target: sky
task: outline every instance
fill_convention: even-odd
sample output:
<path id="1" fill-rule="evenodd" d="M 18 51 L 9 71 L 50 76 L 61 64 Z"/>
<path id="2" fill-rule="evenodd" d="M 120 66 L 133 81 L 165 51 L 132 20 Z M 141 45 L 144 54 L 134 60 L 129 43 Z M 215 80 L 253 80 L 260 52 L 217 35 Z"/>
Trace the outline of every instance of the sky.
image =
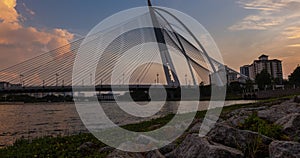
<path id="1" fill-rule="evenodd" d="M 191 16 L 201 23 L 209 32 L 216 42 L 222 54 L 225 64 L 234 69 L 239 70 L 239 67 L 246 64 L 250 64 L 262 54 L 267 54 L 272 58 L 276 58 L 283 61 L 284 76 L 286 78 L 300 63 L 300 0 L 152 0 L 153 5 L 163 6 L 179 10 Z M 85 35 L 96 25 L 104 19 L 111 15 L 123 10 L 147 5 L 146 0 L 90 0 L 90 1 L 78 0 L 0 0 L 0 69 L 10 66 L 61 46 L 65 45 L 74 40 Z"/>

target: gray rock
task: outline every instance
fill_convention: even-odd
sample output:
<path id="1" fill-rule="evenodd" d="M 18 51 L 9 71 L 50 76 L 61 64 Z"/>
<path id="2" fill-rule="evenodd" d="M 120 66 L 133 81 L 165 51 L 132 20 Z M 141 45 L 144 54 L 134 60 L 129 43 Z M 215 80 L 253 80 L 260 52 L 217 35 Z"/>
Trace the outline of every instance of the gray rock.
<path id="1" fill-rule="evenodd" d="M 253 114 L 258 111 L 267 109 L 269 107 L 265 106 L 260 106 L 262 107 L 257 107 L 243 108 L 235 110 L 227 114 L 227 115 L 224 117 L 229 118 L 221 123 L 223 123 L 227 124 L 233 127 L 237 127 L 241 124 L 244 123 L 245 119 L 246 119 Z"/>
<path id="2" fill-rule="evenodd" d="M 170 143 L 172 144 L 166 145 L 166 146 L 159 149 L 160 153 L 164 155 L 165 155 L 171 152 L 176 149 L 177 145 L 174 143 Z"/>
<path id="3" fill-rule="evenodd" d="M 114 148 L 109 146 L 105 146 L 107 147 L 104 147 L 100 149 L 99 148 L 99 153 L 104 153 L 111 152 L 116 149 Z"/>
<path id="4" fill-rule="evenodd" d="M 201 127 L 203 120 L 204 119 L 198 119 L 192 123 L 191 127 L 188 132 L 191 133 L 199 133 L 199 131 Z"/>
<path id="5" fill-rule="evenodd" d="M 106 157 L 108 158 L 140 158 L 144 157 L 144 155 L 140 153 L 136 153 L 126 152 L 118 150 L 115 150 Z"/>
<path id="6" fill-rule="evenodd" d="M 229 125 L 234 127 L 238 127 L 240 124 L 244 123 L 245 119 L 246 119 L 254 113 L 252 111 L 242 110 L 240 111 L 239 112 L 239 113 L 231 117 L 224 122 L 225 123 Z"/>
<path id="7" fill-rule="evenodd" d="M 294 102 L 299 103 L 300 103 L 300 96 L 296 96 L 294 99 Z"/>
<path id="8" fill-rule="evenodd" d="M 153 150 L 155 151 L 151 151 L 146 154 L 146 158 L 165 158 L 165 157 L 162 153 L 161 154 L 159 150 Z"/>
<path id="9" fill-rule="evenodd" d="M 270 158 L 299 158 L 300 156 L 300 143 L 294 142 L 275 141 L 273 141 L 269 146 L 269 154 Z"/>
<path id="10" fill-rule="evenodd" d="M 90 142 L 86 142 L 84 143 L 78 147 L 78 150 L 81 151 L 88 151 L 97 147 L 94 143 Z"/>
<path id="11" fill-rule="evenodd" d="M 271 107 L 265 110 L 258 111 L 258 117 L 259 117 L 263 119 L 267 120 L 273 123 L 277 121 L 279 119 L 284 117 L 289 114 L 296 113 L 300 113 L 300 106 L 299 104 L 294 102 L 291 100 L 287 101 L 286 101 L 278 105 L 271 106 Z"/>
<path id="12" fill-rule="evenodd" d="M 229 158 L 227 157 L 233 158 L 237 158 L 244 157 L 243 153 L 239 150 L 228 147 L 209 141 L 207 138 L 199 137 L 198 134 L 189 134 L 181 144 L 172 152 L 166 155 L 166 157 L 170 157 L 171 158 L 175 157 L 180 158 Z"/>
<path id="13" fill-rule="evenodd" d="M 227 119 L 228 118 L 238 115 L 241 116 L 246 115 L 250 113 L 252 113 L 256 111 L 264 110 L 268 108 L 267 106 L 263 106 L 259 107 L 255 107 L 243 108 L 234 110 L 226 115 Z"/>
<path id="14" fill-rule="evenodd" d="M 296 138 L 300 136 L 300 113 L 296 113 L 294 114 L 290 114 L 276 121 L 275 124 L 279 125 L 283 127 L 283 132 L 289 136 L 294 139 L 298 139 L 299 138 Z"/>
<path id="15" fill-rule="evenodd" d="M 243 150 L 244 153 L 250 146 L 259 145 L 262 150 L 267 151 L 268 147 L 268 146 L 272 141 L 272 139 L 268 137 L 262 135 L 255 132 L 245 130 L 241 130 L 222 124 L 218 123 L 220 124 L 216 124 L 214 128 L 208 133 L 208 137 L 213 141 L 224 145 L 242 150 Z"/>

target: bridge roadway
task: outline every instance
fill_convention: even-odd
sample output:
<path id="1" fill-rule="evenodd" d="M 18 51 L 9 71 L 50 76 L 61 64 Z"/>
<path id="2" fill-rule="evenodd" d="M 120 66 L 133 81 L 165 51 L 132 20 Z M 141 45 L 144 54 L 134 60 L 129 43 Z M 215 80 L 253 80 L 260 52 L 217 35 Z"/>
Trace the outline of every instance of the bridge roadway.
<path id="1" fill-rule="evenodd" d="M 29 93 L 36 93 L 63 92 L 87 92 L 98 91 L 96 92 L 103 91 L 113 91 L 111 90 L 118 91 L 145 91 L 149 90 L 150 87 L 156 89 L 162 89 L 162 86 L 167 90 L 175 90 L 181 88 L 186 88 L 193 89 L 197 87 L 191 86 L 180 86 L 182 87 L 164 85 L 112 85 L 114 86 L 108 85 L 99 85 L 97 86 L 75 86 L 77 87 L 67 86 L 44 86 L 46 87 L 40 86 L 21 87 L 17 87 L 2 89 L 0 89 L 0 94 L 8 94 Z M 73 90 L 74 87 L 74 91 Z"/>

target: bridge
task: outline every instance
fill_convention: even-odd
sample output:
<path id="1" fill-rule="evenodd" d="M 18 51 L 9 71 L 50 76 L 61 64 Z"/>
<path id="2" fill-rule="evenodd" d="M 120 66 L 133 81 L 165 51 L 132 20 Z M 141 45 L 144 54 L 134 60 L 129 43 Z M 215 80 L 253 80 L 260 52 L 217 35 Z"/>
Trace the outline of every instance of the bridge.
<path id="1" fill-rule="evenodd" d="M 86 37 L 77 40 L 69 44 L 45 53 L 7 68 L 0 70 L 0 80 L 3 85 L 0 89 L 0 94 L 59 92 L 71 92 L 75 89 L 78 91 L 110 91 L 112 90 L 125 91 L 129 89 L 148 90 L 153 84 L 152 88 L 159 88 L 172 89 L 188 87 L 196 87 L 200 84 L 210 84 L 212 75 L 221 71 L 225 70 L 235 73 L 241 77 L 247 79 L 247 77 L 224 65 L 216 59 L 212 57 L 210 52 L 205 49 L 206 45 L 192 32 L 192 30 L 173 14 L 165 9 L 157 7 L 153 7 L 150 1 L 148 1 L 149 11 L 139 16 L 130 18 L 120 24 L 107 28 Z M 73 68 L 78 53 L 83 47 L 87 53 L 97 53 L 96 50 L 87 49 L 93 46 L 98 45 L 100 40 L 108 46 L 103 49 L 103 54 L 99 57 L 96 72 L 91 72 L 87 67 L 75 73 L 90 79 L 72 78 Z M 125 29 L 129 30 L 119 35 L 107 44 L 105 40 Z M 111 77 L 115 67 L 122 67 L 123 71 L 118 73 L 114 78 Z M 130 52 L 125 64 L 119 63 L 123 55 Z M 137 28 L 133 29 L 128 29 L 137 24 L 141 25 L 141 23 L 148 27 Z M 93 61 L 93 57 L 89 57 L 84 60 L 83 65 Z M 156 47 L 144 45 L 148 43 L 155 43 Z M 152 24 L 152 28 L 148 26 L 148 22 Z"/>

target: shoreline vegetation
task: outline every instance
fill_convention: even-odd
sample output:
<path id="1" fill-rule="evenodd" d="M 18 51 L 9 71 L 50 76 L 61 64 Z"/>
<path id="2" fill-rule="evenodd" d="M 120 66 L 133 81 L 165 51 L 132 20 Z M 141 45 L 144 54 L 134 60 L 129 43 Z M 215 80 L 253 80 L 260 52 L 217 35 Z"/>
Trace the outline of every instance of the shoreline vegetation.
<path id="1" fill-rule="evenodd" d="M 11 146 L 0 149 L 0 157 L 105 157 L 115 151 L 98 140 L 90 133 L 82 133 L 77 135 L 60 137 L 47 137 L 30 140 L 22 139 L 18 140 Z M 238 128 L 242 130 L 249 130 L 263 134 L 273 139 L 286 140 L 290 140 L 291 138 L 283 133 L 282 132 L 282 126 L 276 125 L 268 121 L 258 118 L 257 114 L 253 114 L 245 119 L 243 124 L 238 124 Z M 269 108 L 275 105 L 281 104 L 295 97 L 296 96 L 289 96 L 287 97 L 277 98 L 259 101 L 255 103 L 244 104 L 240 105 L 235 105 L 224 107 L 219 120 L 226 120 L 230 113 L 247 108 L 258 109 L 262 107 L 266 107 Z M 175 116 L 171 114 L 164 117 L 151 120 L 135 124 L 131 124 L 123 126 L 122 127 L 128 130 L 140 132 L 151 131 L 161 127 L 166 124 Z M 266 155 L 265 151 L 260 151 L 260 146 L 254 146 L 251 151 L 244 151 L 245 156 L 254 157 L 258 154 L 262 154 Z M 180 148 L 180 144 L 184 141 L 186 136 L 191 133 L 187 132 L 173 143 L 174 148 Z M 198 122 L 203 119 L 207 111 L 199 111 L 196 115 L 194 122 Z M 261 129 L 254 128 L 262 126 L 267 127 L 261 133 Z M 187 131 L 188 131 L 196 124 L 193 123 Z M 263 140 L 256 140 L 260 143 Z"/>
<path id="2" fill-rule="evenodd" d="M 0 105 L 3 104 L 22 103 L 62 103 L 67 102 L 72 103 L 74 102 L 73 97 L 69 96 L 60 96 L 50 95 L 40 98 L 33 97 L 28 95 L 21 95 L 15 96 L 11 95 L 11 96 L 4 97 L 0 97 Z M 226 95 L 225 101 L 237 100 L 258 100 L 256 99 L 245 99 L 240 95 L 235 95 L 229 94 L 231 95 Z M 200 101 L 210 101 L 211 99 L 211 97 L 210 96 L 200 97 Z M 136 98 L 133 100 L 138 101 L 151 101 L 151 99 L 140 98 Z M 90 101 L 94 100 L 94 98 L 92 99 L 86 97 L 80 100 L 85 101 Z M 167 99 L 167 101 L 180 101 L 180 98 L 176 99 Z M 99 99 L 98 101 L 104 101 L 102 102 L 109 101 L 116 101 L 113 99 L 103 100 Z M 191 101 L 196 100 L 192 98 L 184 101 Z M 122 99 L 119 100 L 122 101 L 126 101 L 128 100 Z M 156 100 L 159 101 L 161 100 Z"/>

